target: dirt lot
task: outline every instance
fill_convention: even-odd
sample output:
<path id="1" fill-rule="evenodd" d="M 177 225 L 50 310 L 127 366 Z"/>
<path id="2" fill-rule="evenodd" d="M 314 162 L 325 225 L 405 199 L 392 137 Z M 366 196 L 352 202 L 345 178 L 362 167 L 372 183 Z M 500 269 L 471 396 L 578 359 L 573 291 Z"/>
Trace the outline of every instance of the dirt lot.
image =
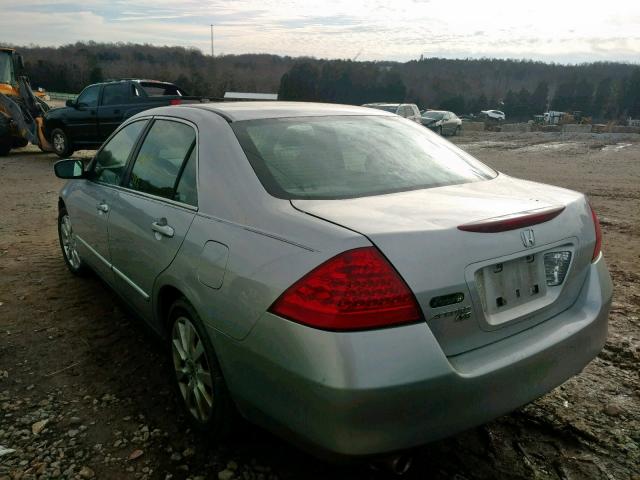
<path id="1" fill-rule="evenodd" d="M 0 479 L 37 478 L 175 479 L 380 478 L 384 475 L 365 466 L 337 467 L 322 463 L 258 428 L 246 426 L 224 445 L 209 445 L 189 431 L 172 398 L 163 351 L 138 321 L 121 308 L 114 295 L 96 278 L 77 279 L 66 272 L 56 237 L 56 197 L 62 183 L 51 174 L 54 157 L 29 148 L 0 159 L 0 445 Z M 517 177 L 542 181 L 586 192 L 600 215 L 605 236 L 605 252 L 615 285 L 615 297 L 611 314 L 609 340 L 603 352 L 581 374 L 529 406 L 493 422 L 419 450 L 409 478 L 459 479 L 496 478 L 575 479 L 640 479 L 640 182 L 640 142 L 621 135 L 614 139 L 589 135 L 570 138 L 555 134 L 492 134 L 480 132 L 454 139 L 465 148 L 499 170 Z"/>

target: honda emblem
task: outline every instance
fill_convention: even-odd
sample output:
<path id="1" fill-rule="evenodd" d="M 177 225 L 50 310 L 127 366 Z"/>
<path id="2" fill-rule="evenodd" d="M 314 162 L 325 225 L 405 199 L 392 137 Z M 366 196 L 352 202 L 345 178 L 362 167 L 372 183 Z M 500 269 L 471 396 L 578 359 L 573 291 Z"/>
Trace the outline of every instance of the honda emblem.
<path id="1" fill-rule="evenodd" d="M 521 237 L 523 244 L 526 248 L 531 248 L 535 246 L 535 237 L 533 229 L 526 229 L 521 232 Z"/>

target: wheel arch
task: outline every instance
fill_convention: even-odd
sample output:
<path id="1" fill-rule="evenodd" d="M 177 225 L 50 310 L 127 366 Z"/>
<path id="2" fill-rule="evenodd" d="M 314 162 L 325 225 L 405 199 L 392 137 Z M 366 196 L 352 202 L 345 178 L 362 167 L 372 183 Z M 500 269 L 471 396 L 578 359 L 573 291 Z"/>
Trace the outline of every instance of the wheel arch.
<path id="1" fill-rule="evenodd" d="M 178 288 L 170 284 L 165 284 L 159 288 L 156 298 L 154 309 L 154 315 L 157 321 L 157 323 L 162 329 L 161 334 L 164 336 L 168 335 L 169 331 L 169 312 L 174 302 L 181 298 L 185 298 L 185 300 L 191 303 L 186 295 Z"/>

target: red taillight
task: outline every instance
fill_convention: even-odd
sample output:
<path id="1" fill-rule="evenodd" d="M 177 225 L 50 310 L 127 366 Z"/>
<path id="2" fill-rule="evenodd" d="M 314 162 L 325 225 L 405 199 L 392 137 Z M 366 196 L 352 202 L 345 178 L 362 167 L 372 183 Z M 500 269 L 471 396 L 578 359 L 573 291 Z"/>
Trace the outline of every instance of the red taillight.
<path id="1" fill-rule="evenodd" d="M 294 284 L 282 294 L 270 308 L 270 312 L 299 323 L 322 329 L 333 330 L 352 330 L 376 328 L 419 321 L 422 316 L 414 296 L 404 281 L 378 250 L 373 247 L 365 247 L 344 252 L 320 265 Z"/>
<path id="2" fill-rule="evenodd" d="M 563 206 L 540 209 L 526 212 L 516 213 L 458 226 L 458 230 L 481 233 L 495 233 L 502 232 L 539 224 L 550 220 L 558 216 L 566 208 Z"/>
<path id="3" fill-rule="evenodd" d="M 592 206 L 589 205 L 591 212 L 593 222 L 595 231 L 595 244 L 592 258 L 592 262 L 596 260 L 599 256 L 601 252 L 602 246 L 602 233 L 600 223 L 598 218 Z"/>
<path id="4" fill-rule="evenodd" d="M 180 105 L 182 102 L 182 100 L 178 99 L 173 99 L 171 100 L 170 101 L 170 105 Z"/>

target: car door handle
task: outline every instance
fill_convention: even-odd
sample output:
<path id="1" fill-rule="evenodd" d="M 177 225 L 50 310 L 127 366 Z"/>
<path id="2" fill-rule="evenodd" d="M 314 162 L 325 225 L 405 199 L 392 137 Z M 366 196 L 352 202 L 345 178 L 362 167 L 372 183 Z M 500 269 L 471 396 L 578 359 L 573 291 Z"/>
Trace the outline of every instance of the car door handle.
<path id="1" fill-rule="evenodd" d="M 169 237 L 174 237 L 174 229 L 168 225 L 166 219 L 162 218 L 160 221 L 154 222 L 151 225 L 152 230 L 157 233 L 164 236 Z"/>
<path id="2" fill-rule="evenodd" d="M 102 202 L 96 206 L 98 212 L 107 213 L 109 212 L 109 207 L 106 203 Z"/>

